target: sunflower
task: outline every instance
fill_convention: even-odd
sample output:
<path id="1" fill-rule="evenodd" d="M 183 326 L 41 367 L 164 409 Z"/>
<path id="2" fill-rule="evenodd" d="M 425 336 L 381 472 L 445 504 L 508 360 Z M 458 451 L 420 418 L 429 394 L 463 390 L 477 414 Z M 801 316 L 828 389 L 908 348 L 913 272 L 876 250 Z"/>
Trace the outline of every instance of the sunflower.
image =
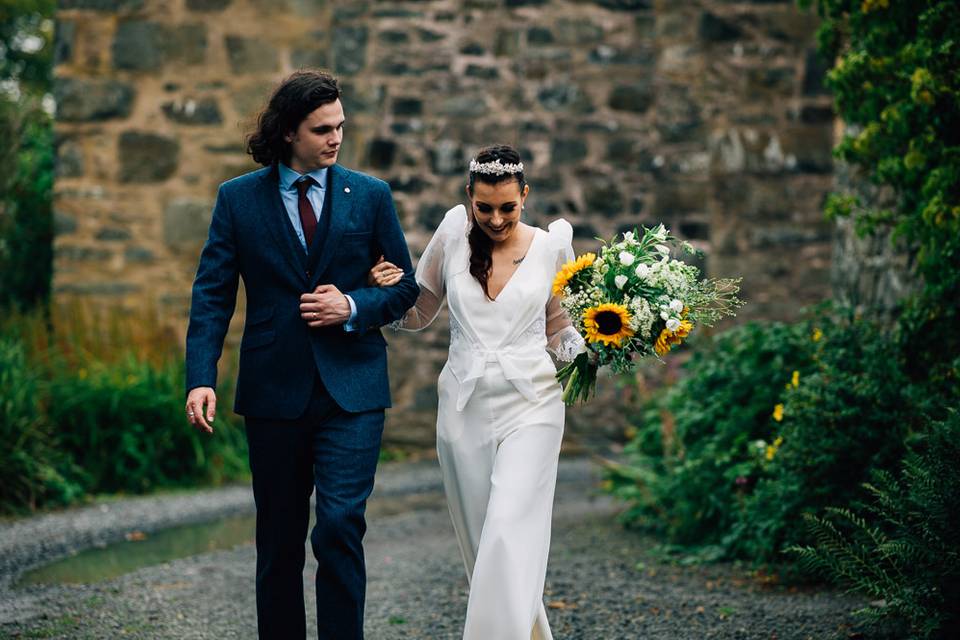
<path id="1" fill-rule="evenodd" d="M 568 285 L 570 281 L 577 273 L 586 268 L 592 266 L 597 256 L 593 253 L 587 253 L 574 260 L 565 263 L 557 274 L 553 283 L 553 294 L 557 296 L 562 296 L 564 288 Z"/>
<path id="2" fill-rule="evenodd" d="M 664 328 L 654 344 L 654 348 L 657 355 L 661 356 L 670 351 L 674 344 L 680 344 L 683 338 L 688 336 L 693 327 L 692 323 L 687 320 L 681 320 L 679 327 L 674 331 Z"/>
<path id="3" fill-rule="evenodd" d="M 629 328 L 630 315 L 628 309 L 621 305 L 613 303 L 604 303 L 585 310 L 583 323 L 586 330 L 586 339 L 592 343 L 603 342 L 606 346 L 613 345 L 619 348 L 624 340 L 634 335 L 634 331 Z"/>

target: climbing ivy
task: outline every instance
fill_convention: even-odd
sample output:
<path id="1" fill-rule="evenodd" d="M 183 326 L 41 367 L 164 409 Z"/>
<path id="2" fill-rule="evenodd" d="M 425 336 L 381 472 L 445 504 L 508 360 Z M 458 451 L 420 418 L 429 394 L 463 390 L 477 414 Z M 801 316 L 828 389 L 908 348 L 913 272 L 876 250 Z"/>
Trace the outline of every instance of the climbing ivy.
<path id="1" fill-rule="evenodd" d="M 915 252 L 915 267 L 922 282 L 920 290 L 905 303 L 898 330 L 908 368 L 914 376 L 932 379 L 956 389 L 960 347 L 960 161 L 960 4 L 955 0 L 798 0 L 802 6 L 815 5 L 822 19 L 818 40 L 821 53 L 835 63 L 826 80 L 834 94 L 838 115 L 851 127 L 834 152 L 839 158 L 861 168 L 869 181 L 893 189 L 896 205 L 890 209 L 872 209 L 852 196 L 831 197 L 826 211 L 832 216 L 853 216 L 861 233 L 882 228 L 894 230 L 894 237 L 906 239 Z"/>

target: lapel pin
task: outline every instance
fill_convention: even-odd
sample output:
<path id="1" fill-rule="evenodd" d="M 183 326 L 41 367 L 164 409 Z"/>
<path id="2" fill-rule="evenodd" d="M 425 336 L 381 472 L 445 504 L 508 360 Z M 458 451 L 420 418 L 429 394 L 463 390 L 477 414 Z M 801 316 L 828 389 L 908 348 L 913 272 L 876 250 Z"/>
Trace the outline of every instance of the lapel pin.
<path id="1" fill-rule="evenodd" d="M 345 193 L 350 193 L 351 191 L 349 187 L 345 187 L 344 190 Z"/>

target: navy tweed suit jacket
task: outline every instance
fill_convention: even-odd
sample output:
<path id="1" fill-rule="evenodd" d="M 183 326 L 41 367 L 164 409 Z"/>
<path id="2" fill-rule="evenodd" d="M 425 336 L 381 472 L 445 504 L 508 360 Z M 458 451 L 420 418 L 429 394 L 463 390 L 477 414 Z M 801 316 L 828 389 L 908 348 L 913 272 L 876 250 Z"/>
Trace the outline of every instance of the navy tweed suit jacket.
<path id="1" fill-rule="evenodd" d="M 194 283 L 186 343 L 186 391 L 201 386 L 216 387 L 218 362 L 235 305 L 239 278 L 244 280 L 247 303 L 234 410 L 248 417 L 292 419 L 301 415 L 309 403 L 316 371 L 334 400 L 348 412 L 362 412 L 390 407 L 386 344 L 379 327 L 402 317 L 418 296 L 411 260 L 388 185 L 379 179 L 334 164 L 329 170 L 324 215 L 330 215 L 328 231 L 321 247 L 308 257 L 298 242 L 280 196 L 276 166 L 260 169 L 221 184 Z M 355 332 L 346 332 L 341 325 L 311 330 L 300 316 L 300 294 L 312 292 L 318 284 L 331 284 L 352 297 L 356 305 Z M 367 273 L 380 255 L 404 270 L 404 276 L 397 286 L 381 288 L 367 286 Z"/>

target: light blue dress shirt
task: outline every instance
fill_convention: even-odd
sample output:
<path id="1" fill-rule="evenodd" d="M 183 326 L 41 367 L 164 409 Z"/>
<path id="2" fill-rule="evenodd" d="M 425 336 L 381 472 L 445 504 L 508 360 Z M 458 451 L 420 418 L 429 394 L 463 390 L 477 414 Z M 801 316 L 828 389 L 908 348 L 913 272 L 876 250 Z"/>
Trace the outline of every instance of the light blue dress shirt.
<path id="1" fill-rule="evenodd" d="M 299 213 L 299 193 L 296 185 L 306 174 L 316 181 L 307 190 L 306 195 L 312 207 L 318 222 L 322 212 L 325 194 L 327 168 L 321 168 L 305 174 L 300 174 L 282 163 L 278 163 L 279 173 L 279 187 L 281 198 L 289 218 L 304 251 L 308 251 Z M 345 331 L 355 331 L 353 323 L 356 318 L 357 312 L 355 303 L 351 296 L 344 294 L 351 308 L 351 314 L 344 326 Z"/>

